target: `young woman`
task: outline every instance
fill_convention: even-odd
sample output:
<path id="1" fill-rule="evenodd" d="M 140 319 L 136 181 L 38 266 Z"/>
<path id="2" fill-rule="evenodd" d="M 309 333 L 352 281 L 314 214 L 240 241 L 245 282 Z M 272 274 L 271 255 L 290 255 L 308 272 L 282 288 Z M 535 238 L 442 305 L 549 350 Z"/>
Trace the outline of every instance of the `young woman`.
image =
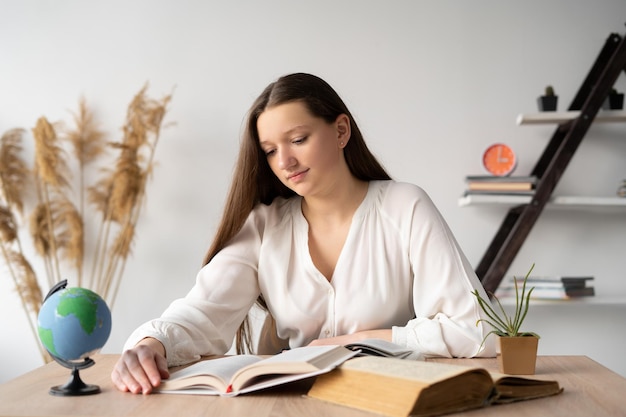
<path id="1" fill-rule="evenodd" d="M 371 337 L 389 340 L 425 355 L 453 357 L 494 356 L 495 350 L 491 337 L 480 347 L 489 330 L 476 320 L 484 317 L 471 291 L 477 289 L 484 295 L 481 285 L 446 224 L 427 194 L 416 185 L 394 182 L 369 151 L 354 120 L 340 97 L 325 81 L 313 75 L 298 73 L 282 77 L 267 87 L 250 109 L 235 172 L 220 226 L 194 286 L 185 298 L 174 301 L 159 319 L 146 323 L 132 334 L 111 376 L 119 390 L 149 394 L 168 374 L 167 367 L 197 360 L 202 355 L 226 354 L 235 338 L 240 352 L 251 342 L 246 317 L 255 300 L 268 311 L 271 320 L 264 330 L 289 347 L 317 344 L 343 344 Z M 258 353 L 276 353 L 269 338 L 262 338 Z"/>

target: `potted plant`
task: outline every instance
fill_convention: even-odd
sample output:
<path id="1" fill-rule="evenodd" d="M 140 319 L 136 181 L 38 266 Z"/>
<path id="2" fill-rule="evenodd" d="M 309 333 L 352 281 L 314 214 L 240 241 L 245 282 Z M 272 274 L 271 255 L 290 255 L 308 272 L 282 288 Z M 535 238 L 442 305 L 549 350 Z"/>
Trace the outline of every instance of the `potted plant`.
<path id="1" fill-rule="evenodd" d="M 534 287 L 527 289 L 527 280 L 534 267 L 533 263 L 521 284 L 521 291 L 516 277 L 514 277 L 515 295 L 515 308 L 512 315 L 507 314 L 500 301 L 494 294 L 490 293 L 498 307 L 499 312 L 493 308 L 491 302 L 481 297 L 476 289 L 472 293 L 477 299 L 480 306 L 489 319 L 478 319 L 477 326 L 482 320 L 493 328 L 485 337 L 484 341 L 492 334 L 497 335 L 498 363 L 501 373 L 529 375 L 534 374 L 536 361 L 539 335 L 532 332 L 522 332 L 520 329 L 529 309 L 530 298 Z"/>
<path id="2" fill-rule="evenodd" d="M 624 93 L 619 93 L 614 87 L 606 98 L 603 104 L 602 108 L 606 110 L 619 110 L 623 109 L 624 97 Z"/>
<path id="3" fill-rule="evenodd" d="M 539 111 L 556 111 L 558 101 L 558 97 L 559 96 L 555 95 L 554 88 L 549 84 L 545 89 L 544 95 L 540 96 L 537 100 Z"/>

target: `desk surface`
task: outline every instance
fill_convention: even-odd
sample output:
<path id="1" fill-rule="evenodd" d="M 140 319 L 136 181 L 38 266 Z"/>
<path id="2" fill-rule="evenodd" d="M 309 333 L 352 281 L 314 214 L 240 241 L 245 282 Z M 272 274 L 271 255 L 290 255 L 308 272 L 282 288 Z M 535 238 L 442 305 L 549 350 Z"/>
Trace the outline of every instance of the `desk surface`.
<path id="1" fill-rule="evenodd" d="M 247 394 L 233 398 L 163 394 L 145 396 L 119 392 L 112 385 L 109 372 L 119 355 L 96 355 L 96 365 L 80 372 L 85 383 L 99 385 L 103 391 L 99 394 L 81 397 L 56 397 L 48 394 L 49 387 L 64 384 L 69 379 L 70 371 L 55 363 L 48 364 L 6 383 L 0 385 L 0 416 L 171 416 L 175 415 L 196 416 L 311 416 L 371 417 L 377 415 L 319 401 L 304 396 L 310 386 L 311 380 L 266 390 L 262 393 Z M 626 414 L 626 379 L 585 356 L 539 356 L 535 378 L 556 379 L 565 390 L 562 394 L 551 397 L 495 406 L 453 415 L 458 416 L 542 416 L 617 416 Z M 496 359 L 437 359 L 435 361 L 485 367 L 497 371 Z"/>

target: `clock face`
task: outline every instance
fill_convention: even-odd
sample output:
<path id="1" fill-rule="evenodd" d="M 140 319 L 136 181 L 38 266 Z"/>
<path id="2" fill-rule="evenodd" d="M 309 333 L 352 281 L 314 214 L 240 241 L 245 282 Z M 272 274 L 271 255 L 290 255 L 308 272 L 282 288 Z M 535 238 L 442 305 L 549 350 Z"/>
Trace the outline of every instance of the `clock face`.
<path id="1" fill-rule="evenodd" d="M 490 146 L 486 149 L 483 155 L 483 165 L 488 172 L 497 176 L 506 176 L 512 173 L 516 166 L 517 161 L 516 156 L 512 149 L 508 146 L 502 143 L 498 143 Z"/>

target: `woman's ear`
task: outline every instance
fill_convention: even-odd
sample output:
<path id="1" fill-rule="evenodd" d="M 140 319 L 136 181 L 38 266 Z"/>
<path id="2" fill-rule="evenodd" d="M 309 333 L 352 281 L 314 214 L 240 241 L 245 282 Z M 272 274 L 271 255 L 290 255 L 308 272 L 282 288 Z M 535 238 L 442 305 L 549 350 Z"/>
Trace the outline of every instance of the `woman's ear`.
<path id="1" fill-rule="evenodd" d="M 351 128 L 350 121 L 349 117 L 345 114 L 340 114 L 337 118 L 335 122 L 337 133 L 338 144 L 340 148 L 345 148 L 351 136 Z"/>

